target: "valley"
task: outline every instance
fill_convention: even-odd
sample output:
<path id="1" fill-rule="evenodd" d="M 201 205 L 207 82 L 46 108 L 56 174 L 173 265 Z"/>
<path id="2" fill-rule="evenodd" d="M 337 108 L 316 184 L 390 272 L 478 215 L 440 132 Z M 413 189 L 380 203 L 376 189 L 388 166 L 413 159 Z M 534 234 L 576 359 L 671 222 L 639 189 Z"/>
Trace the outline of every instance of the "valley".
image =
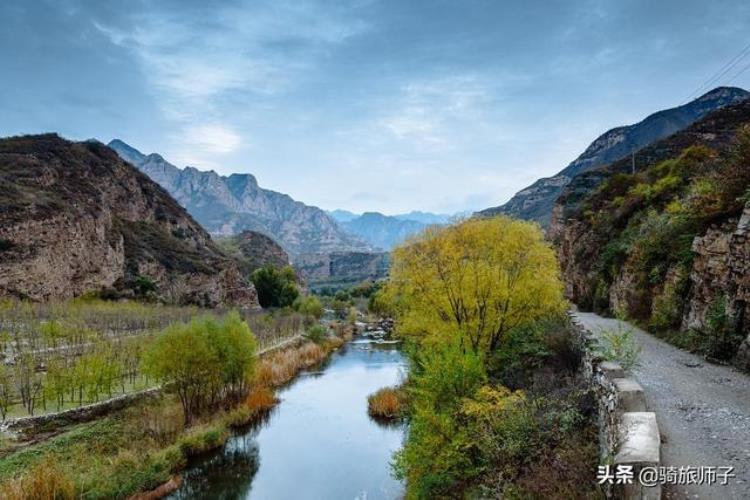
<path id="1" fill-rule="evenodd" d="M 740 0 L 664 2 L 296 1 L 247 0 L 119 2 L 8 0 L 0 2 L 0 493 L 0 500 L 367 500 L 745 500 L 750 494 L 750 94 L 750 8 Z"/>

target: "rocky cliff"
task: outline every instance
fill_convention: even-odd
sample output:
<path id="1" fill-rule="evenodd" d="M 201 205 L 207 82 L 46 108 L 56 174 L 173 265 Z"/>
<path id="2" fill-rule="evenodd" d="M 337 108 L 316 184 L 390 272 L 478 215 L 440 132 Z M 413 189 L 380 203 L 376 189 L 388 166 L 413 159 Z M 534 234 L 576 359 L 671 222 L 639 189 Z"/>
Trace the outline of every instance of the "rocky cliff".
<path id="1" fill-rule="evenodd" d="M 344 231 L 331 216 L 321 209 L 303 204 L 284 194 L 261 188 L 254 176 L 247 174 L 233 174 L 229 176 L 221 176 L 213 171 L 202 171 L 192 167 L 181 169 L 173 165 L 157 154 L 146 155 L 116 138 L 108 144 L 124 159 L 134 165 L 167 190 L 191 215 L 214 235 L 233 235 L 249 230 L 263 233 L 273 238 L 290 254 L 325 253 L 336 251 L 369 251 L 369 245 Z"/>
<path id="2" fill-rule="evenodd" d="M 97 142 L 74 143 L 51 134 L 0 139 L 0 294 L 40 300 L 71 298 L 85 293 L 107 291 L 127 296 L 143 291 L 144 283 L 155 285 L 155 294 L 163 300 L 175 303 L 191 303 L 209 306 L 228 304 L 250 308 L 258 307 L 254 288 L 241 274 L 236 263 L 219 249 L 208 235 L 168 193 L 105 146 Z"/>
<path id="3" fill-rule="evenodd" d="M 324 287 L 338 288 L 353 285 L 368 280 L 378 280 L 387 277 L 390 261 L 390 254 L 383 252 L 379 253 L 361 252 L 337 252 L 329 254 L 306 255 L 294 260 L 294 265 L 301 276 L 313 289 L 320 289 Z"/>
<path id="4" fill-rule="evenodd" d="M 615 128 L 606 132 L 599 137 L 577 158 L 561 171 L 553 177 L 540 179 L 530 186 L 520 191 L 504 205 L 486 209 L 477 214 L 485 216 L 504 214 L 528 220 L 535 220 L 545 228 L 549 225 L 553 207 L 557 198 L 565 187 L 576 175 L 630 156 L 634 152 L 652 143 L 683 129 L 713 111 L 744 100 L 750 95 L 747 91 L 737 88 L 720 87 L 682 106 L 661 111 L 653 114 L 636 124 Z"/>
<path id="5" fill-rule="evenodd" d="M 750 323 L 747 319 L 747 292 L 750 264 L 747 236 L 750 214 L 746 203 L 750 186 L 750 101 L 746 100 L 711 113 L 680 132 L 638 151 L 635 174 L 628 158 L 580 174 L 564 189 L 555 206 L 549 234 L 557 246 L 569 298 L 583 308 L 624 314 L 682 346 L 703 352 L 713 358 L 731 360 L 746 369 L 750 367 Z"/>

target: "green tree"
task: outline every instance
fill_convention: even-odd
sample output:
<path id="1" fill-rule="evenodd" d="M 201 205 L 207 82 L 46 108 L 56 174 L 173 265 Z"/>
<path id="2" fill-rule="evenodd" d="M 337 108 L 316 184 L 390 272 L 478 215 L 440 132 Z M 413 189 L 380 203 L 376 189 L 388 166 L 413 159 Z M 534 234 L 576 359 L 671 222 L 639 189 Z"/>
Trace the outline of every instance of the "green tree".
<path id="1" fill-rule="evenodd" d="M 267 265 L 253 272 L 252 279 L 258 294 L 258 298 L 259 302 L 262 307 L 287 307 L 292 305 L 299 295 L 294 269 L 290 266 L 286 266 L 280 269 Z"/>

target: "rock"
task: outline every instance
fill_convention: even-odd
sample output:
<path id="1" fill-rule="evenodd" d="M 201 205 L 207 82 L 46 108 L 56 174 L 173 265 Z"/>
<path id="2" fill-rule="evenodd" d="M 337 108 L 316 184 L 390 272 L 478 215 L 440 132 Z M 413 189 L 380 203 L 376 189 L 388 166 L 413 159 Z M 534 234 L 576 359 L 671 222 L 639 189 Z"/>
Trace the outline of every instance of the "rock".
<path id="1" fill-rule="evenodd" d="M 0 295 L 42 300 L 66 299 L 107 289 L 133 295 L 136 277 L 146 277 L 154 282 L 158 298 L 171 303 L 190 303 L 208 306 L 227 304 L 245 308 L 258 308 L 254 286 L 241 276 L 237 264 L 217 247 L 207 232 L 159 186 L 99 142 L 72 143 L 53 134 L 0 139 L 0 178 L 3 188 L 0 200 Z"/>

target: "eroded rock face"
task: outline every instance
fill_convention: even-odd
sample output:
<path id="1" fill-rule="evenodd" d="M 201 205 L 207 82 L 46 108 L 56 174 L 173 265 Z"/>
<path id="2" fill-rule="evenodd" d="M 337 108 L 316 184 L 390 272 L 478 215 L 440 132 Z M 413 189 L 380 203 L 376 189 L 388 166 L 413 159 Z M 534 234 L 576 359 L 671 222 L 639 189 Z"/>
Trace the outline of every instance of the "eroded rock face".
<path id="1" fill-rule="evenodd" d="M 250 308 L 259 307 L 253 286 L 241 277 L 236 263 L 219 250 L 206 232 L 161 188 L 102 144 L 94 142 L 72 143 L 54 135 L 42 135 L 0 139 L 0 294 L 39 300 L 67 299 L 89 292 L 113 289 L 126 296 L 134 292 L 134 282 L 138 276 L 147 277 L 156 284 L 157 294 L 161 299 L 175 303 L 191 303 L 209 306 L 228 304 Z"/>
<path id="2" fill-rule="evenodd" d="M 707 313 L 716 300 L 723 297 L 726 301 L 726 312 L 737 332 L 746 337 L 739 349 L 735 359 L 735 364 L 742 369 L 750 370 L 750 243 L 748 236 L 750 229 L 750 206 L 746 206 L 739 220 L 732 220 L 719 227 L 711 227 L 703 237 L 696 238 L 693 243 L 694 259 L 690 277 L 691 289 L 687 310 L 683 320 L 683 329 L 694 328 L 700 330 L 705 329 Z"/>
<path id="3" fill-rule="evenodd" d="M 294 260 L 294 265 L 304 279 L 313 287 L 351 285 L 367 280 L 376 280 L 386 278 L 390 263 L 390 257 L 388 253 L 346 252 L 339 252 L 330 254 L 317 254 L 301 256 Z"/>

